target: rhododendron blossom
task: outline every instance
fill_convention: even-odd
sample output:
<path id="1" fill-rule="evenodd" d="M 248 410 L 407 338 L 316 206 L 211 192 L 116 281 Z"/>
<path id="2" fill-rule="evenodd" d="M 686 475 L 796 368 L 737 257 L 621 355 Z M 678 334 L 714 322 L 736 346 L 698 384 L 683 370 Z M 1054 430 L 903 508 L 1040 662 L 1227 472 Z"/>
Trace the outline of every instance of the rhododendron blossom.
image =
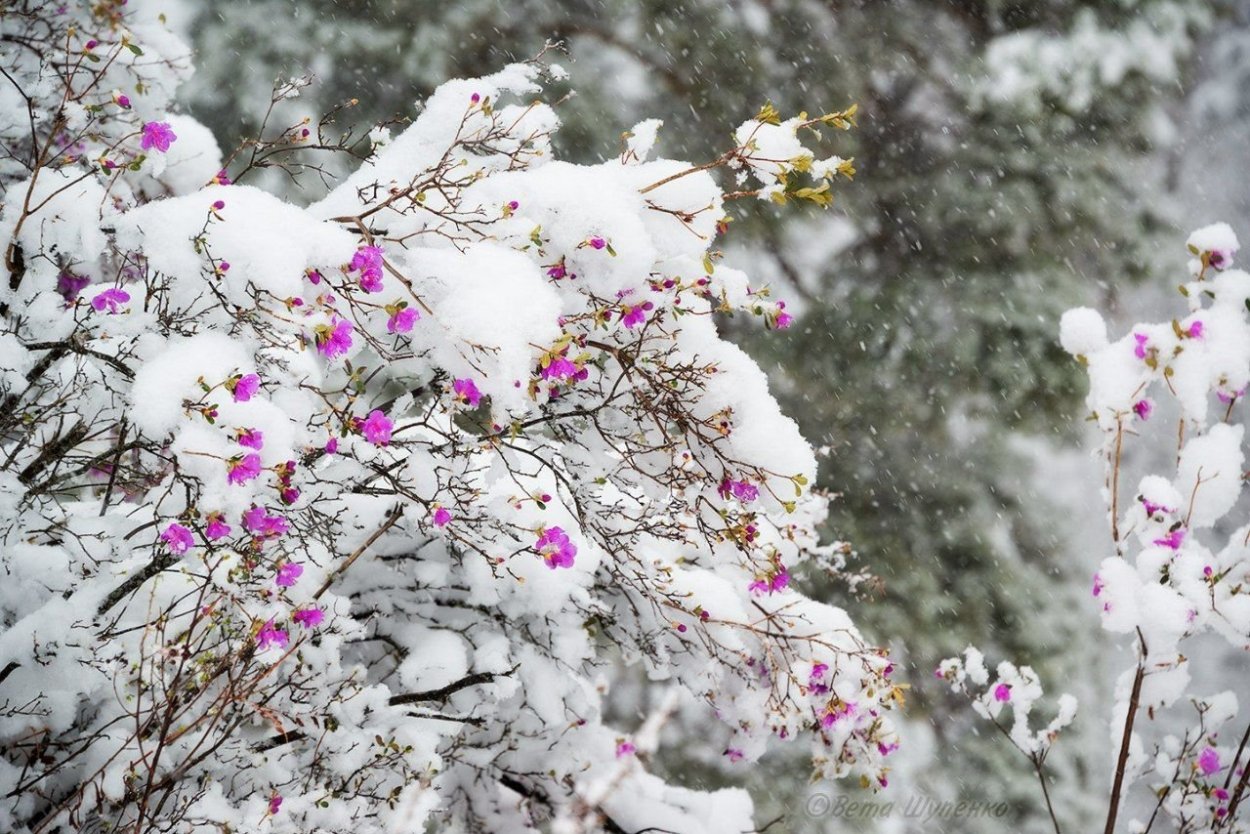
<path id="1" fill-rule="evenodd" d="M 186 553 L 194 544 L 194 539 L 190 530 L 178 523 L 170 523 L 162 533 L 161 538 L 167 545 L 172 553 L 179 554 Z"/>
<path id="2" fill-rule="evenodd" d="M 155 150 L 163 153 L 168 151 L 171 145 L 177 138 L 168 122 L 148 122 L 143 125 L 140 145 L 143 150 Z"/>

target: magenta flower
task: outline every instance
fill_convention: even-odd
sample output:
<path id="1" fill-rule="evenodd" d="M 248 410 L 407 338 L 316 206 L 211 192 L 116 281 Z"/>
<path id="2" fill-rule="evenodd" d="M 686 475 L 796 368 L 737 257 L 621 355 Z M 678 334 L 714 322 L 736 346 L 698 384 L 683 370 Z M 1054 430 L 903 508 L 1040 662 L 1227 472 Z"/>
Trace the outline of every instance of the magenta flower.
<path id="1" fill-rule="evenodd" d="M 1141 498 L 1143 507 L 1148 516 L 1152 517 L 1160 513 L 1172 513 L 1174 510 L 1163 505 L 1154 503 L 1145 498 Z"/>
<path id="2" fill-rule="evenodd" d="M 1133 332 L 1135 343 L 1134 355 L 1140 359 L 1145 359 L 1147 352 L 1149 339 L 1149 335 Z"/>
<path id="3" fill-rule="evenodd" d="M 289 637 L 286 631 L 276 628 L 274 624 L 274 620 L 270 618 L 259 631 L 256 636 L 257 645 L 260 650 L 264 650 L 272 646 L 279 648 L 285 648 L 289 642 Z M 271 799 L 271 808 L 273 807 Z"/>
<path id="4" fill-rule="evenodd" d="M 260 385 L 260 381 L 258 375 L 253 373 L 234 378 L 233 383 L 227 383 L 227 387 L 231 390 L 235 402 L 248 402 L 258 392 Z"/>
<path id="5" fill-rule="evenodd" d="M 790 579 L 788 572 L 785 568 L 781 568 L 773 577 L 769 584 L 769 593 L 776 593 L 786 589 L 788 587 Z"/>
<path id="6" fill-rule="evenodd" d="M 1206 747 L 1199 756 L 1197 762 L 1200 770 L 1204 776 L 1209 776 L 1219 771 L 1222 767 L 1220 757 L 1217 750 L 1212 747 Z"/>
<path id="7" fill-rule="evenodd" d="M 130 109 L 132 105 L 130 99 L 125 94 L 117 93 L 113 97 L 115 103 L 123 109 Z"/>
<path id="8" fill-rule="evenodd" d="M 597 250 L 601 250 L 605 248 L 607 244 L 605 239 L 599 236 L 595 236 L 588 239 L 587 243 L 593 248 Z"/>
<path id="9" fill-rule="evenodd" d="M 283 798 L 280 794 L 275 794 L 268 800 L 268 813 L 271 815 L 276 815 L 280 810 L 283 802 Z"/>
<path id="10" fill-rule="evenodd" d="M 636 751 L 635 745 L 631 742 L 622 740 L 617 743 L 616 750 L 616 758 L 619 759 L 633 755 Z"/>
<path id="11" fill-rule="evenodd" d="M 646 321 L 646 313 L 652 309 L 654 305 L 650 301 L 645 303 L 631 307 L 623 307 L 622 322 L 627 329 L 631 329 Z"/>
<path id="12" fill-rule="evenodd" d="M 244 456 L 232 458 L 228 461 L 228 482 L 237 485 L 242 485 L 258 477 L 261 470 L 261 457 L 257 454 L 251 453 Z"/>
<path id="13" fill-rule="evenodd" d="M 1204 323 L 1200 320 L 1196 320 L 1191 324 L 1186 333 L 1190 338 L 1197 339 L 1202 339 L 1204 334 Z"/>
<path id="14" fill-rule="evenodd" d="M 433 522 L 435 526 L 441 528 L 450 523 L 452 519 L 452 514 L 445 508 L 440 506 L 435 509 L 433 516 Z"/>
<path id="15" fill-rule="evenodd" d="M 293 615 L 293 620 L 304 628 L 314 628 L 321 624 L 324 620 L 324 611 L 316 607 L 307 607 L 295 611 Z"/>
<path id="16" fill-rule="evenodd" d="M 1223 250 L 1212 250 L 1208 256 L 1208 262 L 1214 269 L 1222 271 L 1228 267 L 1232 262 L 1236 249 L 1225 249 Z"/>
<path id="17" fill-rule="evenodd" d="M 995 700 L 998 702 L 1008 702 L 1011 698 L 1011 690 L 1010 686 L 1004 683 L 1000 683 L 995 687 L 993 695 Z"/>
<path id="18" fill-rule="evenodd" d="M 358 421 L 358 427 L 367 441 L 375 445 L 388 445 L 391 439 L 392 432 L 394 427 L 392 422 L 381 410 L 373 410 L 364 421 Z"/>
<path id="19" fill-rule="evenodd" d="M 783 301 L 778 301 L 775 316 L 775 327 L 778 329 L 787 329 L 793 322 L 793 316 L 785 311 L 786 303 Z"/>
<path id="20" fill-rule="evenodd" d="M 338 438 L 332 437 L 325 443 L 324 450 L 327 455 L 333 455 L 337 453 L 338 449 Z"/>
<path id="21" fill-rule="evenodd" d="M 293 562 L 287 562 L 278 568 L 274 583 L 281 587 L 291 587 L 297 583 L 304 570 L 301 564 Z"/>
<path id="22" fill-rule="evenodd" d="M 232 184 L 232 180 L 230 178 L 226 169 L 221 169 L 214 176 L 210 182 L 210 184 L 224 185 L 228 185 Z"/>
<path id="23" fill-rule="evenodd" d="M 1096 597 L 1100 596 L 1105 586 L 1102 581 L 1099 573 L 1096 572 L 1093 577 L 1092 595 Z"/>
<path id="24" fill-rule="evenodd" d="M 194 539 L 190 530 L 179 523 L 170 523 L 161 534 L 161 540 L 165 542 L 172 553 L 180 555 L 186 553 L 194 544 Z"/>
<path id="25" fill-rule="evenodd" d="M 742 761 L 745 757 L 744 753 L 740 749 L 734 748 L 727 748 L 723 755 L 728 758 L 731 762 L 736 763 Z"/>
<path id="26" fill-rule="evenodd" d="M 453 379 L 453 390 L 456 401 L 474 407 L 479 405 L 481 398 L 481 393 L 472 379 Z"/>
<path id="27" fill-rule="evenodd" d="M 578 549 L 569 539 L 566 533 L 558 526 L 542 529 L 534 546 L 535 550 L 540 554 L 551 569 L 572 567 Z"/>
<path id="28" fill-rule="evenodd" d="M 240 445 L 257 450 L 260 450 L 263 446 L 263 433 L 259 430 L 252 428 L 241 428 L 237 430 L 236 439 Z"/>
<path id="29" fill-rule="evenodd" d="M 1161 538 L 1154 540 L 1152 544 L 1175 550 L 1179 549 L 1186 535 L 1187 531 L 1183 528 L 1176 528 Z"/>
<path id="30" fill-rule="evenodd" d="M 396 310 L 389 318 L 387 324 L 387 330 L 391 333 L 406 333 L 411 332 L 415 323 L 419 318 L 419 314 L 415 308 L 404 307 Z"/>
<path id="31" fill-rule="evenodd" d="M 349 265 L 349 269 L 360 273 L 360 286 L 366 293 L 374 293 L 382 291 L 383 268 L 383 254 L 381 248 L 374 246 L 363 246 L 356 251 Z"/>
<path id="32" fill-rule="evenodd" d="M 169 124 L 165 122 L 148 122 L 143 125 L 140 146 L 143 151 L 154 149 L 160 152 L 167 152 L 170 146 L 177 138 Z"/>
<path id="33" fill-rule="evenodd" d="M 205 531 L 206 537 L 211 540 L 215 540 L 223 538 L 230 534 L 231 528 L 220 513 L 212 513 L 208 516 Z"/>
<path id="34" fill-rule="evenodd" d="M 718 492 L 723 499 L 728 499 L 730 495 L 745 503 L 758 500 L 759 492 L 758 488 L 746 481 L 735 480 L 725 477 L 718 487 Z"/>
<path id="35" fill-rule="evenodd" d="M 808 686 L 814 694 L 825 694 L 829 691 L 829 687 L 824 683 L 824 675 L 828 672 L 829 668 L 827 664 L 821 663 L 815 663 L 809 676 Z"/>
<path id="36" fill-rule="evenodd" d="M 64 272 L 59 275 L 56 290 L 65 300 L 68 304 L 72 304 L 78 297 L 81 292 L 91 281 L 88 277 L 79 276 L 69 272 Z"/>
<path id="37" fill-rule="evenodd" d="M 547 269 L 547 273 L 548 277 L 555 280 L 563 279 L 568 275 L 564 261 L 562 260 L 557 264 Z"/>
<path id="38" fill-rule="evenodd" d="M 289 527 L 286 519 L 279 515 L 271 515 L 265 507 L 254 506 L 243 513 L 243 527 L 255 537 L 262 539 L 270 539 L 280 537 L 288 531 Z"/>
<path id="39" fill-rule="evenodd" d="M 103 313 L 106 309 L 109 314 L 120 313 L 120 305 L 128 302 L 132 299 L 127 292 L 119 288 L 109 288 L 97 294 L 91 301 L 91 305 L 95 311 Z"/>
<path id="40" fill-rule="evenodd" d="M 1150 417 L 1153 411 L 1154 405 L 1152 401 L 1148 398 L 1143 398 L 1135 403 L 1132 408 L 1133 411 L 1140 420 L 1147 421 Z"/>
<path id="41" fill-rule="evenodd" d="M 543 379 L 547 380 L 554 379 L 558 380 L 572 378 L 576 378 L 579 374 L 579 370 L 575 364 L 562 354 L 552 357 L 546 366 L 541 369 L 540 374 Z"/>
<path id="42" fill-rule="evenodd" d="M 318 326 L 316 330 L 316 342 L 318 350 L 327 358 L 332 359 L 345 354 L 350 350 L 353 344 L 352 335 L 354 328 L 350 321 L 336 318 L 331 324 Z"/>

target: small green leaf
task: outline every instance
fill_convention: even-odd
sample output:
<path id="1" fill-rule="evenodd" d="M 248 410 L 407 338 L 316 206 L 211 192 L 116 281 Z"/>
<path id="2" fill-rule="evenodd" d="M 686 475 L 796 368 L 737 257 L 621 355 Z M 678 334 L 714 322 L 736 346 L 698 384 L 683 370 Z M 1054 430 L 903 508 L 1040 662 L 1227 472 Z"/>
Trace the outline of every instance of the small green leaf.
<path id="1" fill-rule="evenodd" d="M 126 45 L 129 50 L 136 56 L 140 56 L 144 54 L 141 48 L 136 45 L 132 43 L 127 43 Z"/>

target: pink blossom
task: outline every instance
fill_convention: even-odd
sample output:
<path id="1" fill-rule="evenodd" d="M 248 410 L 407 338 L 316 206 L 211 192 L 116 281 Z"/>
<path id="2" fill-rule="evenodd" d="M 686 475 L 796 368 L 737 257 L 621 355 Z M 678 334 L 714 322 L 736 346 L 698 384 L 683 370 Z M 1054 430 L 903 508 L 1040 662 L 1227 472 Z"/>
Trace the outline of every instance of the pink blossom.
<path id="1" fill-rule="evenodd" d="M 1163 505 L 1154 503 L 1145 498 L 1141 498 L 1143 507 L 1147 515 L 1152 517 L 1160 513 L 1172 513 L 1174 510 Z"/>
<path id="2" fill-rule="evenodd" d="M 572 566 L 578 549 L 570 540 L 561 527 L 554 526 L 549 528 L 542 529 L 534 547 L 537 552 L 543 557 L 549 568 L 554 569 L 561 567 L 568 568 Z"/>
<path id="3" fill-rule="evenodd" d="M 350 321 L 342 319 L 336 319 L 329 325 L 322 325 L 317 328 L 316 335 L 317 348 L 325 357 L 332 359 L 345 354 L 350 350 L 353 344 L 352 335 L 354 328 Z"/>
<path id="4" fill-rule="evenodd" d="M 1204 334 L 1204 323 L 1200 320 L 1196 320 L 1191 324 L 1186 333 L 1190 338 L 1197 339 L 1202 339 Z"/>
<path id="5" fill-rule="evenodd" d="M 622 322 L 627 329 L 631 329 L 646 321 L 646 313 L 655 307 L 650 301 L 645 303 L 631 307 L 623 307 Z"/>
<path id="6" fill-rule="evenodd" d="M 301 564 L 293 562 L 287 562 L 280 566 L 276 574 L 275 580 L 275 584 L 281 587 L 291 587 L 297 583 L 304 570 Z"/>
<path id="7" fill-rule="evenodd" d="M 1137 358 L 1142 359 L 1146 357 L 1149 339 L 1149 335 L 1135 332 L 1133 334 L 1136 343 L 1134 353 Z"/>
<path id="8" fill-rule="evenodd" d="M 235 379 L 232 386 L 228 384 L 227 387 L 231 388 L 235 402 L 248 402 L 258 392 L 260 385 L 260 381 L 257 374 L 252 373 L 244 375 Z"/>
<path id="9" fill-rule="evenodd" d="M 288 529 L 288 524 L 285 518 L 279 515 L 271 515 L 265 507 L 254 506 L 243 513 L 243 527 L 256 538 L 267 539 L 276 538 L 286 533 Z"/>
<path id="10" fill-rule="evenodd" d="M 547 380 L 554 379 L 558 380 L 563 379 L 574 378 L 578 376 L 579 371 L 576 365 L 566 357 L 562 355 L 557 355 L 552 357 L 546 366 L 541 369 L 540 374 L 543 379 Z"/>
<path id="11" fill-rule="evenodd" d="M 1092 595 L 1096 597 L 1100 596 L 1105 586 L 1102 581 L 1099 573 L 1096 572 L 1093 577 Z"/>
<path id="12" fill-rule="evenodd" d="M 744 503 L 756 500 L 759 495 L 758 488 L 746 481 L 736 480 L 725 477 L 718 487 L 718 492 L 722 498 L 728 499 L 731 495 Z"/>
<path id="13" fill-rule="evenodd" d="M 456 400 L 461 403 L 476 407 L 480 404 L 481 394 L 475 383 L 472 379 L 453 379 L 453 390 Z"/>
<path id="14" fill-rule="evenodd" d="M 419 318 L 419 314 L 415 308 L 404 307 L 395 310 L 390 316 L 387 323 L 387 330 L 391 333 L 406 333 L 411 332 L 415 323 Z"/>
<path id="15" fill-rule="evenodd" d="M 68 304 L 72 304 L 78 297 L 81 292 L 90 282 L 89 278 L 76 275 L 71 272 L 64 272 L 59 275 L 57 283 L 57 291 L 65 300 Z"/>
<path id="16" fill-rule="evenodd" d="M 793 322 L 793 316 L 785 311 L 786 303 L 783 301 L 778 301 L 776 306 L 775 321 L 775 325 L 777 329 L 786 329 L 790 327 Z"/>
<path id="17" fill-rule="evenodd" d="M 1222 271 L 1230 265 L 1237 250 L 1235 247 L 1228 249 L 1219 249 L 1210 251 L 1208 258 L 1208 262 L 1214 269 Z"/>
<path id="18" fill-rule="evenodd" d="M 226 169 L 220 169 L 210 182 L 211 184 L 228 185 L 233 184 Z"/>
<path id="19" fill-rule="evenodd" d="M 167 152 L 170 146 L 177 138 L 168 122 L 148 122 L 143 125 L 140 146 L 144 151 L 154 149 L 160 152 Z"/>
<path id="20" fill-rule="evenodd" d="M 360 272 L 360 286 L 366 293 L 375 293 L 383 290 L 383 254 L 381 248 L 374 246 L 363 246 L 356 251 L 349 265 L 349 270 Z"/>
<path id="21" fill-rule="evenodd" d="M 998 702 L 1008 702 L 1011 698 L 1011 688 L 1008 684 L 1000 683 L 995 687 L 993 695 L 995 700 Z"/>
<path id="22" fill-rule="evenodd" d="M 190 530 L 179 523 L 170 523 L 159 537 L 165 542 L 172 553 L 180 555 L 186 553 L 194 544 L 194 539 Z"/>
<path id="23" fill-rule="evenodd" d="M 785 568 L 781 568 L 773 577 L 769 585 L 769 593 L 775 593 L 780 592 L 788 587 L 790 579 L 788 572 Z"/>
<path id="24" fill-rule="evenodd" d="M 548 277 L 554 280 L 564 279 L 568 274 L 564 261 L 562 259 L 560 262 L 548 268 L 547 273 Z"/>
<path id="25" fill-rule="evenodd" d="M 742 761 L 745 757 L 745 756 L 742 750 L 735 748 L 727 748 L 723 755 L 728 758 L 731 762 L 736 763 Z"/>
<path id="26" fill-rule="evenodd" d="M 251 453 L 244 456 L 232 458 L 228 461 L 228 482 L 237 485 L 242 485 L 258 477 L 261 470 L 261 457 L 257 454 Z"/>
<path id="27" fill-rule="evenodd" d="M 304 628 L 314 628 L 321 624 L 324 620 L 324 611 L 317 607 L 308 607 L 296 610 L 293 615 L 293 620 Z"/>
<path id="28" fill-rule="evenodd" d="M 452 521 L 452 514 L 445 508 L 440 506 L 435 509 L 433 516 L 433 522 L 436 527 L 444 527 Z"/>
<path id="29" fill-rule="evenodd" d="M 333 455 L 337 453 L 338 449 L 338 437 L 332 437 L 325 443 L 324 450 L 327 455 Z"/>
<path id="30" fill-rule="evenodd" d="M 130 99 L 125 94 L 115 93 L 112 98 L 116 104 L 123 109 L 130 109 L 132 105 Z"/>
<path id="31" fill-rule="evenodd" d="M 828 692 L 829 688 L 824 682 L 824 675 L 828 672 L 829 668 L 827 664 L 821 663 L 815 663 L 809 676 L 808 687 L 816 694 L 824 694 Z"/>
<path id="32" fill-rule="evenodd" d="M 205 531 L 206 537 L 211 540 L 215 540 L 223 538 L 230 534 L 231 528 L 220 513 L 212 513 L 208 516 Z"/>
<path id="33" fill-rule="evenodd" d="M 260 450 L 263 446 L 263 433 L 259 430 L 252 428 L 241 428 L 237 430 L 236 439 L 239 444 L 245 447 Z"/>
<path id="34" fill-rule="evenodd" d="M 264 650 L 272 646 L 279 648 L 285 648 L 289 642 L 289 637 L 286 631 L 276 628 L 274 624 L 274 620 L 270 618 L 259 631 L 256 636 L 257 645 L 260 650 Z M 271 799 L 271 808 L 273 807 Z"/>
<path id="35" fill-rule="evenodd" d="M 280 794 L 275 794 L 268 800 L 268 813 L 271 815 L 276 815 L 280 810 L 283 802 L 283 798 Z"/>
<path id="36" fill-rule="evenodd" d="M 1174 550 L 1178 550 L 1181 546 L 1187 531 L 1183 528 L 1178 527 L 1162 537 L 1153 541 L 1154 545 L 1165 547 Z"/>
<path id="37" fill-rule="evenodd" d="M 597 250 L 601 250 L 605 248 L 607 244 L 606 240 L 599 236 L 590 237 L 587 242 L 591 247 Z"/>
<path id="38" fill-rule="evenodd" d="M 1197 762 L 1200 770 L 1204 776 L 1209 776 L 1219 771 L 1222 766 L 1220 757 L 1218 752 L 1215 748 L 1207 746 L 1199 756 Z"/>
<path id="39" fill-rule="evenodd" d="M 90 304 L 98 313 L 106 310 L 110 314 L 120 313 L 120 305 L 129 302 L 132 297 L 124 290 L 115 287 L 106 289 L 94 296 Z"/>
<path id="40" fill-rule="evenodd" d="M 380 410 L 373 410 L 365 420 L 358 422 L 358 427 L 367 441 L 375 445 L 388 445 L 391 440 L 392 433 L 394 426 L 391 420 Z"/>
<path id="41" fill-rule="evenodd" d="M 1152 401 L 1148 398 L 1143 398 L 1135 403 L 1132 408 L 1133 411 L 1141 421 L 1147 421 L 1150 417 L 1153 411 L 1154 405 Z"/>
<path id="42" fill-rule="evenodd" d="M 616 750 L 616 758 L 619 759 L 633 755 L 636 751 L 635 745 L 631 742 L 622 740 L 617 743 Z"/>

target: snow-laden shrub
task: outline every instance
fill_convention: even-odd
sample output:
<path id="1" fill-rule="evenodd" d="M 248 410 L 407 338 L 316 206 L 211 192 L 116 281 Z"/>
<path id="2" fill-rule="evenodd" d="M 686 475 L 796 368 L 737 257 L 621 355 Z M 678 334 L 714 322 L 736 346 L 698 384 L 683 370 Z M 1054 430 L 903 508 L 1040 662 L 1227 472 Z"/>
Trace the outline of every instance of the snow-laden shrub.
<path id="1" fill-rule="evenodd" d="M 1250 526 L 1236 519 L 1246 474 L 1243 405 L 1250 377 L 1250 273 L 1231 267 L 1240 244 L 1228 224 L 1218 223 L 1195 231 L 1188 239 L 1189 273 L 1179 289 L 1187 308 L 1169 321 L 1136 324 L 1118 340 L 1109 341 L 1103 317 L 1087 307 L 1067 311 L 1061 323 L 1061 342 L 1089 372 L 1088 417 L 1101 431 L 1112 555 L 1102 560 L 1092 578 L 1092 606 L 1107 633 L 1123 636 L 1135 660 L 1116 680 L 1114 705 L 1108 718 L 1108 802 L 1106 830 L 1150 831 L 1157 823 L 1181 832 L 1246 832 L 1244 808 L 1250 777 L 1250 728 L 1238 725 L 1238 692 L 1191 692 L 1195 668 L 1212 648 L 1202 635 L 1216 634 L 1236 649 L 1250 650 Z M 1040 730 L 1030 730 L 1030 713 L 1044 693 L 1035 671 L 1003 661 L 992 679 L 979 650 L 969 647 L 962 658 L 946 659 L 935 672 L 956 691 L 972 696 L 973 710 L 996 725 L 1030 759 L 1045 789 L 1045 762 L 1061 730 L 1073 719 L 1077 702 L 1069 695 L 1060 696 L 1054 720 Z M 1169 461 L 1167 470 L 1141 478 L 1134 489 L 1122 476 L 1133 443 L 1144 439 L 1169 445 L 1160 457 Z M 1165 414 L 1176 416 L 1177 428 L 1159 434 L 1151 429 Z M 1141 812 L 1119 829 L 1127 807 Z M 1138 784 L 1140 804 L 1128 804 Z"/>
<path id="2" fill-rule="evenodd" d="M 708 795 L 666 784 L 646 771 L 663 715 L 639 727 L 605 725 L 601 707 L 617 663 L 644 663 L 655 683 L 703 704 L 722 729 L 701 739 L 731 766 L 757 759 L 771 738 L 812 742 L 818 772 L 883 785 L 895 737 L 886 713 L 901 697 L 884 652 L 866 645 L 845 613 L 790 588 L 790 571 L 807 559 L 840 573 L 845 548 L 816 541 L 827 499 L 810 491 L 814 454 L 776 404 L 758 366 L 718 334 L 713 312 L 745 311 L 775 328 L 790 324 L 784 305 L 717 260 L 726 196 L 828 201 L 828 182 L 851 167 L 837 156 L 820 160 L 799 141 L 800 128 L 846 127 L 854 112 L 783 121 L 769 107 L 736 131 L 737 146 L 707 165 L 647 158 L 655 125 L 642 125 L 619 160 L 583 167 L 552 160 L 549 140 L 558 118 L 539 96 L 542 66 L 516 65 L 488 78 L 447 82 L 393 140 L 376 130 L 374 156 L 319 204 L 302 209 L 235 180 L 321 139 L 317 125 L 295 125 L 225 160 L 204 128 L 169 111 L 177 82 L 189 72 L 184 48 L 140 2 L 27 3 L 2 11 L 0 278 L 0 829 L 22 833 L 74 830 L 364 832 L 420 831 L 427 822 L 460 830 L 525 831 L 550 818 L 563 830 L 750 830 L 751 799 L 736 789 Z M 712 173 L 736 169 L 735 193 L 724 195 Z"/>

